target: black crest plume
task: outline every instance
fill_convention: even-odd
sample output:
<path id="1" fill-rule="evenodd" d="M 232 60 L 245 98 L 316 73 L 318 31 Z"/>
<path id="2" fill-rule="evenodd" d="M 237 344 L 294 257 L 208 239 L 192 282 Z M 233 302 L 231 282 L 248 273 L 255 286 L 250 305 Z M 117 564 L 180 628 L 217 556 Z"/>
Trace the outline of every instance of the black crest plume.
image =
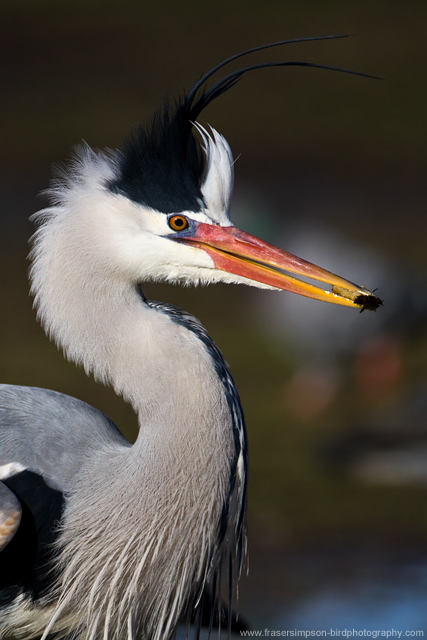
<path id="1" fill-rule="evenodd" d="M 114 192 L 123 194 L 133 201 L 150 207 L 165 214 L 187 211 L 201 211 L 203 204 L 203 196 L 200 189 L 203 182 L 205 166 L 203 153 L 199 143 L 192 133 L 193 124 L 206 106 L 233 86 L 246 72 L 269 67 L 292 66 L 302 66 L 326 69 L 370 77 L 365 74 L 331 66 L 305 62 L 268 62 L 255 64 L 233 71 L 207 89 L 205 87 L 207 81 L 222 68 L 237 59 L 252 53 L 273 47 L 301 42 L 342 38 L 347 37 L 343 35 L 302 38 L 277 42 L 256 47 L 237 54 L 225 60 L 203 75 L 187 94 L 173 102 L 166 98 L 163 104 L 154 114 L 148 125 L 136 129 L 131 137 L 125 144 L 120 166 L 120 177 L 108 186 Z"/>

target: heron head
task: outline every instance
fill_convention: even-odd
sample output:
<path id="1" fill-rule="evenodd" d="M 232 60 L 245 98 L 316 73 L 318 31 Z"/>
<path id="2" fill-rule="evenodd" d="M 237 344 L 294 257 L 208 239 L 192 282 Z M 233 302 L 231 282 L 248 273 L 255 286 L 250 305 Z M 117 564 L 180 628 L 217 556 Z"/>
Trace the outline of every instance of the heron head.
<path id="1" fill-rule="evenodd" d="M 281 289 L 341 305 L 374 309 L 382 302 L 364 288 L 236 229 L 230 221 L 229 213 L 233 184 L 233 157 L 226 140 L 212 128 L 209 132 L 196 121 L 207 104 L 232 87 L 247 71 L 268 66 L 325 66 L 298 62 L 263 63 L 249 66 L 230 73 L 208 89 L 204 88 L 208 79 L 221 68 L 233 60 L 256 50 L 287 43 L 282 42 L 254 49 L 232 57 L 205 74 L 188 93 L 174 102 L 166 101 L 146 125 L 135 130 L 120 152 L 95 152 L 87 148 L 79 152 L 72 168 L 51 192 L 57 205 L 39 214 L 44 221 L 48 217 L 60 223 L 52 236 L 56 242 L 61 235 L 58 228 L 65 230 L 63 245 L 82 246 L 82 265 L 92 264 L 93 276 L 104 273 L 132 283 L 148 281 L 165 281 L 192 284 L 218 282 L 243 283 L 262 288 Z M 330 286 L 329 290 L 298 279 L 298 275 Z"/>

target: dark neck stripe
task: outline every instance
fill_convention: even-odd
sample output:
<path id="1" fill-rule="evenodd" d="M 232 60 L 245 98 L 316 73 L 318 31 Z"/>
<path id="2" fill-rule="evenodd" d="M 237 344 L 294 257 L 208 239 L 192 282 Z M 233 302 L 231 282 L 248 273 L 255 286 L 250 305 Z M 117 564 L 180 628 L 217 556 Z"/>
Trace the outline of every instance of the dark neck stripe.
<path id="1" fill-rule="evenodd" d="M 146 300 L 144 295 L 144 302 L 151 308 L 167 314 L 170 319 L 195 334 L 202 342 L 210 355 L 216 372 L 223 385 L 231 417 L 235 450 L 230 469 L 229 491 L 223 506 L 219 527 L 217 543 L 217 550 L 221 547 L 226 535 L 229 524 L 229 520 L 236 494 L 237 466 L 239 456 L 243 455 L 244 473 L 241 502 L 237 506 L 237 516 L 233 533 L 235 537 L 237 550 L 230 550 L 230 564 L 233 556 L 237 562 L 236 574 L 239 574 L 245 550 L 247 486 L 248 470 L 248 453 L 246 429 L 243 411 L 238 393 L 231 375 L 222 354 L 199 321 L 190 314 L 170 304 Z M 234 573 L 231 565 L 229 568 L 230 594 L 233 588 Z M 229 606 L 229 616 L 231 610 Z"/>

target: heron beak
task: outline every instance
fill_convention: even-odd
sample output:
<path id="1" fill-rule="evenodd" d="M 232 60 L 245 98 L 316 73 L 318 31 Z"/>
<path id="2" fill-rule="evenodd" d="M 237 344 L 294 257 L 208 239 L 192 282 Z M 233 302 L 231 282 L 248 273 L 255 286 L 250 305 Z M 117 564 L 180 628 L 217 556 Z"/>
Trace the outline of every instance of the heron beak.
<path id="1" fill-rule="evenodd" d="M 216 268 L 278 289 L 290 291 L 304 296 L 345 306 L 374 310 L 382 304 L 381 300 L 362 286 L 357 285 L 309 262 L 277 248 L 232 226 L 226 227 L 202 223 L 198 223 L 196 230 L 191 236 L 173 238 L 179 241 L 204 250 L 212 259 Z M 324 283 L 331 286 L 331 290 L 326 290 L 313 284 L 299 280 L 290 274 L 294 274 Z"/>

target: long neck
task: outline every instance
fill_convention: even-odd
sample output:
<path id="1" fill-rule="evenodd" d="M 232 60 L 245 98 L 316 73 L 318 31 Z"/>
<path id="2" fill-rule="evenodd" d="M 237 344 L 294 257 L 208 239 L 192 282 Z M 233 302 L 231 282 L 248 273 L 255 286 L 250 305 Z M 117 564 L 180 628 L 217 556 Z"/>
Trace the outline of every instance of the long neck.
<path id="1" fill-rule="evenodd" d="M 186 318 L 145 302 L 137 288 L 112 277 L 107 286 L 95 267 L 91 270 L 86 263 L 84 273 L 67 283 L 66 294 L 62 293 L 70 263 L 61 251 L 61 261 L 47 265 L 49 274 L 39 292 L 39 312 L 49 331 L 64 348 L 70 358 L 82 364 L 99 379 L 113 385 L 116 391 L 132 404 L 138 415 L 140 431 L 136 444 L 128 450 L 93 452 L 76 485 L 79 501 L 69 500 L 62 537 L 62 591 L 66 593 L 61 614 L 65 616 L 77 606 L 95 638 L 101 628 L 111 638 L 120 637 L 121 629 L 128 624 L 156 639 L 166 637 L 189 598 L 196 598 L 205 580 L 211 581 L 219 570 L 225 542 L 221 517 L 234 512 L 230 540 L 236 535 L 244 509 L 244 472 L 237 458 L 245 455 L 236 443 L 236 421 L 226 384 L 218 375 L 217 355 L 209 348 L 194 320 L 191 329 Z M 116 587 L 103 596 L 94 588 L 101 577 Z M 80 540 L 91 539 L 90 557 L 81 552 Z"/>
<path id="2" fill-rule="evenodd" d="M 167 307 L 154 305 L 144 300 L 136 287 L 128 287 L 113 293 L 110 288 L 104 306 L 99 305 L 91 322 L 92 329 L 90 334 L 81 338 L 87 340 L 84 350 L 85 366 L 90 368 L 97 377 L 111 383 L 117 392 L 133 405 L 138 417 L 140 431 L 132 453 L 135 468 L 142 468 L 145 475 L 151 466 L 163 484 L 176 473 L 183 483 L 203 481 L 208 492 L 218 488 L 217 483 L 226 483 L 228 478 L 222 476 L 230 473 L 230 461 L 235 455 L 232 418 L 226 389 L 218 374 L 215 355 L 201 338 L 202 329 L 193 319 L 191 326 L 188 317 Z"/>

